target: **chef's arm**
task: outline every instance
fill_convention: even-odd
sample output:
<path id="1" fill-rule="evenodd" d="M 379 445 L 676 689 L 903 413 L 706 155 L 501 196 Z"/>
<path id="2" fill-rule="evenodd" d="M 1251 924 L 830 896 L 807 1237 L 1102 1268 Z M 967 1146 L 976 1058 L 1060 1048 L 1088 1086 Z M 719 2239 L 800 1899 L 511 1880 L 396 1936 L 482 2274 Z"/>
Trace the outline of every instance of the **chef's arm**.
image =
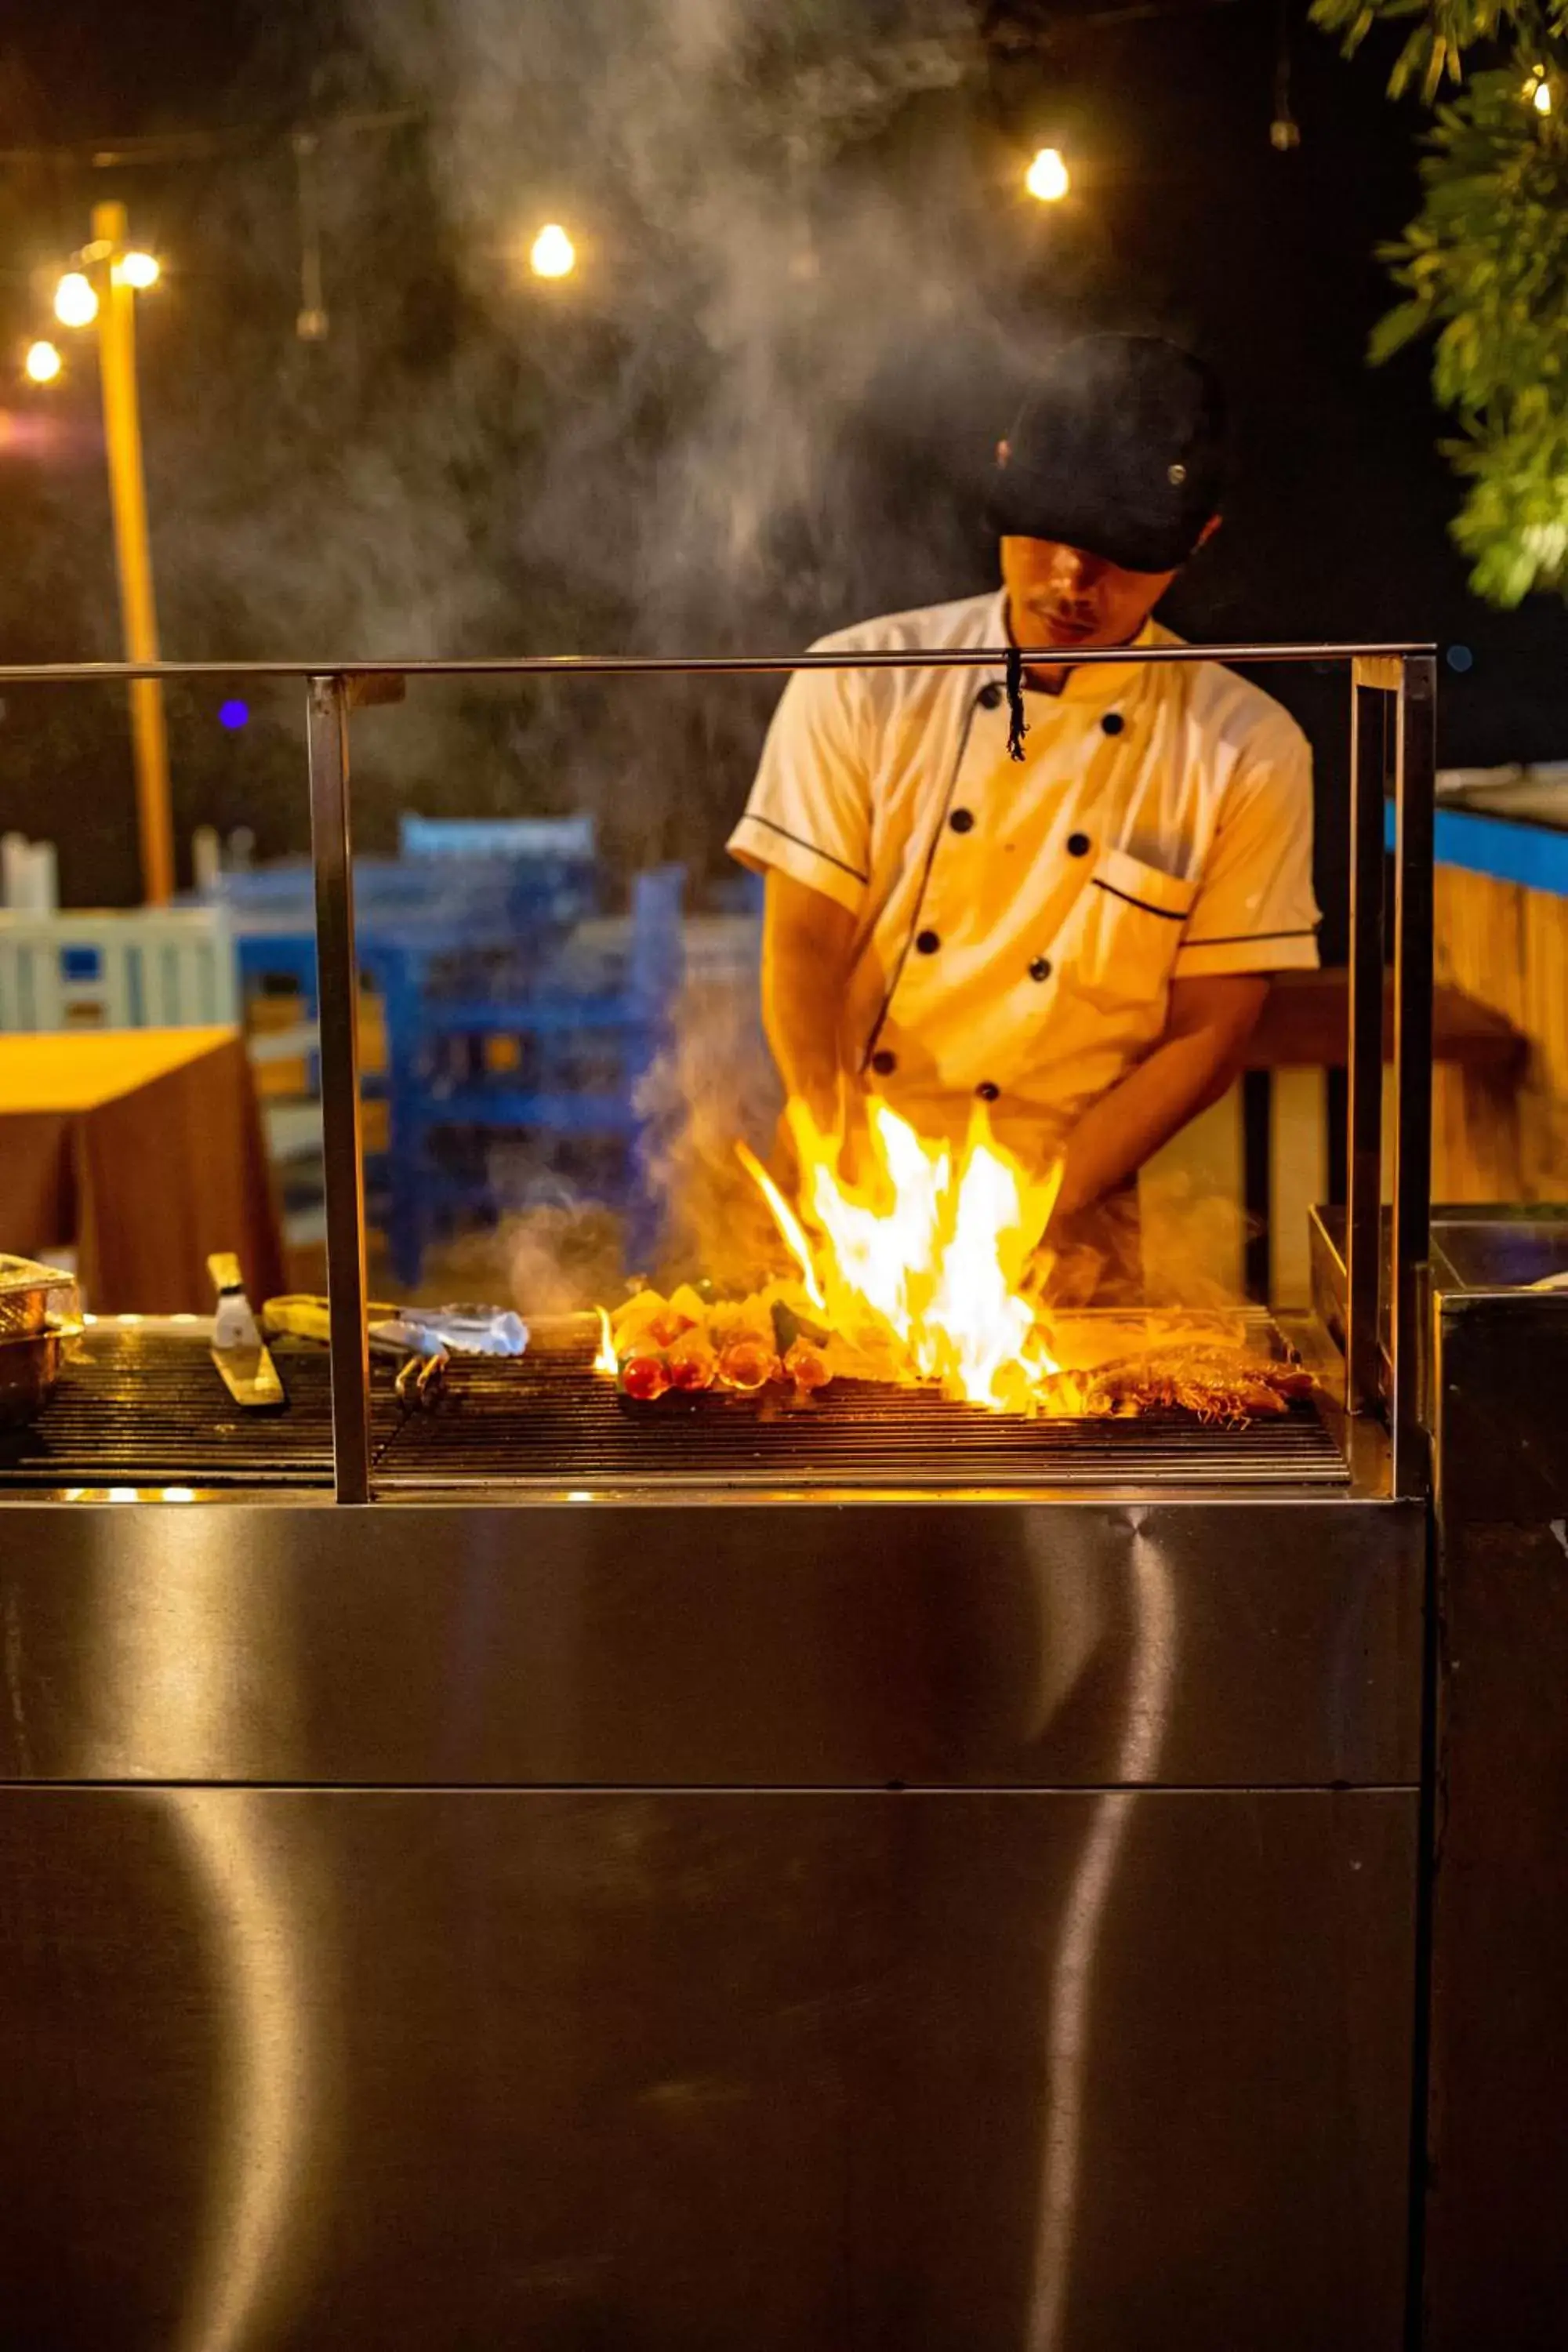
<path id="1" fill-rule="evenodd" d="M 776 869 L 768 871 L 765 887 L 762 976 L 762 1006 L 765 1034 L 789 1097 L 803 1099 L 824 1131 L 837 1128 L 841 1122 L 842 1027 L 857 919 L 833 899 Z"/>
<path id="2" fill-rule="evenodd" d="M 1265 975 L 1241 974 L 1191 979 L 1172 983 L 1165 1032 L 1153 1050 L 1086 1113 L 1069 1137 L 1056 1215 L 1065 1218 L 1096 1201 L 1134 1172 L 1192 1118 L 1224 1096 L 1243 1067 L 1246 1047 L 1269 991 Z"/>

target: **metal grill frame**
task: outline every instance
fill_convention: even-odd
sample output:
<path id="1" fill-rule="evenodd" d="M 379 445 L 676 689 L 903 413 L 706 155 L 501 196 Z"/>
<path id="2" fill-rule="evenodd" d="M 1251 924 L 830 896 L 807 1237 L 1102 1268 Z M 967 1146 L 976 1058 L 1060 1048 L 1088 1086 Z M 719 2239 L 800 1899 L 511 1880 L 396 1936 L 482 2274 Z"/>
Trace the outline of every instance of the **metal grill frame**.
<path id="1" fill-rule="evenodd" d="M 1183 663 L 1348 664 L 1351 676 L 1352 804 L 1346 1396 L 1352 1415 L 1379 1405 L 1380 1221 L 1383 1151 L 1384 793 L 1391 763 L 1394 790 L 1393 1222 L 1387 1493 L 1397 1499 L 1427 1493 L 1429 1452 L 1423 1415 L 1423 1366 L 1429 1318 L 1433 951 L 1432 946 L 1436 661 L 1431 642 L 1087 647 L 1074 652 L 1075 666 Z M 786 675 L 804 670 L 1001 667 L 1013 648 L 991 647 L 748 656 L 555 656 L 365 662 L 100 663 L 0 666 L 0 685 L 132 684 L 144 680 L 296 678 L 307 684 L 310 789 L 316 909 L 331 1339 L 334 1495 L 340 1504 L 374 1500 L 372 1475 L 350 770 L 350 712 L 358 706 L 403 700 L 410 677 L 622 677 L 686 675 Z M 1024 657 L 1051 658 L 1051 648 L 1023 648 Z"/>

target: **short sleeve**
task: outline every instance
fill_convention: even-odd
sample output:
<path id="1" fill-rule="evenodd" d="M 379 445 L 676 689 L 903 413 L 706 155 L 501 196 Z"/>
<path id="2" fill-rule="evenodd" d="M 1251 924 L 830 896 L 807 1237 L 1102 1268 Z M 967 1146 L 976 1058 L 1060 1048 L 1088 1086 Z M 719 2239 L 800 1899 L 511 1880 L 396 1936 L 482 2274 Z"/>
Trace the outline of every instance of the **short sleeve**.
<path id="1" fill-rule="evenodd" d="M 785 872 L 858 915 L 865 899 L 869 869 L 870 819 L 869 749 L 857 672 L 825 669 L 795 672 L 774 713 L 746 810 L 727 844 L 731 854 L 749 867 Z"/>
<path id="2" fill-rule="evenodd" d="M 1218 824 L 1173 967 L 1174 979 L 1314 968 L 1318 961 L 1317 932 L 1320 917 L 1312 888 L 1313 813 L 1310 751 L 1300 730 L 1281 713 L 1243 752 L 1227 785 Z"/>

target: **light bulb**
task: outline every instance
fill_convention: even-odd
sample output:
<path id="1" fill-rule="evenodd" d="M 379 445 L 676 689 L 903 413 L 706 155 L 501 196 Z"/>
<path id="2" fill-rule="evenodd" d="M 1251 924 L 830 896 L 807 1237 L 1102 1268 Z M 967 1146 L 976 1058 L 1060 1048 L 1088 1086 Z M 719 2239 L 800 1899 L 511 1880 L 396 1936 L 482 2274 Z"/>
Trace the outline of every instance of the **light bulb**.
<path id="1" fill-rule="evenodd" d="M 1552 97 L 1550 82 L 1542 78 L 1535 85 L 1532 96 L 1532 102 L 1536 111 L 1542 115 L 1550 114 L 1552 110 Z"/>
<path id="2" fill-rule="evenodd" d="M 91 324 L 97 316 L 99 306 L 97 294 L 86 274 L 73 270 L 62 277 L 57 289 L 54 302 L 55 314 L 63 325 L 73 328 L 84 328 Z"/>
<path id="3" fill-rule="evenodd" d="M 127 285 L 137 290 L 146 290 L 157 283 L 161 275 L 161 267 L 155 256 L 144 251 L 133 250 L 122 255 L 114 268 L 114 274 L 118 282 Z"/>
<path id="4" fill-rule="evenodd" d="M 28 379 L 36 383 L 42 384 L 53 382 L 60 375 L 63 364 L 60 352 L 55 344 L 46 340 L 33 341 L 26 355 L 25 369 Z"/>
<path id="5" fill-rule="evenodd" d="M 534 239 L 530 253 L 530 266 L 536 276 L 547 278 L 560 278 L 568 276 L 575 267 L 576 254 L 572 239 L 562 225 L 552 223 L 542 227 Z"/>
<path id="6" fill-rule="evenodd" d="M 1026 175 L 1026 185 L 1029 193 L 1042 202 L 1053 203 L 1062 200 L 1070 188 L 1070 177 L 1060 151 L 1047 147 L 1037 151 Z"/>

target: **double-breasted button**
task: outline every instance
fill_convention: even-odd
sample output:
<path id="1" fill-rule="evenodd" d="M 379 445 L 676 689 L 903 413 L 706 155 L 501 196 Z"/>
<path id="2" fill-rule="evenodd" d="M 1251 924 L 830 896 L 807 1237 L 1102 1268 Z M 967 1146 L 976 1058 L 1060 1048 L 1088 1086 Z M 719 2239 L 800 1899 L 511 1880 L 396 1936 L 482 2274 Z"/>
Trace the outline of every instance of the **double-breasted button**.
<path id="1" fill-rule="evenodd" d="M 976 1085 L 975 1094 L 982 1100 L 987 1103 L 994 1102 L 999 1097 L 1001 1089 L 994 1082 L 985 1081 Z"/>
<path id="2" fill-rule="evenodd" d="M 973 812 L 961 806 L 952 812 L 948 820 L 951 830 L 961 835 L 968 834 L 973 828 L 975 821 Z"/>
<path id="3" fill-rule="evenodd" d="M 1050 977 L 1052 967 L 1050 961 L 1044 956 L 1034 959 L 1029 966 L 1029 974 L 1032 980 L 1037 982 L 1043 982 Z"/>
<path id="4" fill-rule="evenodd" d="M 1003 700 L 1004 689 L 998 683 L 992 682 L 986 684 L 980 691 L 977 698 L 980 706 L 987 709 L 995 709 Z"/>
<path id="5" fill-rule="evenodd" d="M 941 944 L 940 936 L 935 930 L 927 929 L 921 931 L 917 936 L 914 943 L 918 952 L 929 956 L 937 952 Z"/>
<path id="6" fill-rule="evenodd" d="M 875 1073 L 880 1076 L 891 1075 L 897 1069 L 897 1056 L 892 1051 L 884 1048 L 877 1051 L 871 1055 L 870 1066 Z"/>
<path id="7" fill-rule="evenodd" d="M 1068 854 L 1075 858 L 1083 856 L 1089 853 L 1091 844 L 1088 835 L 1080 831 L 1074 833 L 1068 837 L 1066 846 Z"/>
<path id="8" fill-rule="evenodd" d="M 1107 735 L 1114 737 L 1123 731 L 1125 724 L 1124 717 L 1119 712 L 1112 710 L 1104 714 L 1100 722 L 1103 732 Z"/>

